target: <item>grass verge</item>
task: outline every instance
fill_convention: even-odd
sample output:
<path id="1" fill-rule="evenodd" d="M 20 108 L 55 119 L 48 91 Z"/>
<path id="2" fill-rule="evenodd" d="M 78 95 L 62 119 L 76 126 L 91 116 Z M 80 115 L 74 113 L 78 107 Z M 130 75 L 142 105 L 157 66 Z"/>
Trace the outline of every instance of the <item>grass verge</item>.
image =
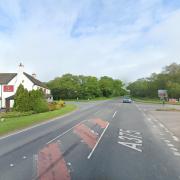
<path id="1" fill-rule="evenodd" d="M 161 111 L 174 112 L 180 112 L 180 109 L 170 108 L 166 108 L 162 109 L 156 109 L 156 111 Z"/>
<path id="2" fill-rule="evenodd" d="M 133 98 L 134 101 L 144 103 L 158 104 L 162 104 L 162 101 L 158 99 L 143 98 Z M 165 104 L 176 105 L 180 105 L 180 102 L 178 102 L 174 104 L 169 102 L 165 102 Z"/>
<path id="3" fill-rule="evenodd" d="M 103 97 L 96 97 L 98 98 L 88 99 L 90 100 L 84 99 L 78 99 L 80 100 L 74 99 L 68 99 L 63 101 L 71 101 L 82 102 L 86 102 L 97 101 L 106 100 L 110 100 L 115 98 L 117 97 L 109 97 L 111 98 Z"/>
<path id="4" fill-rule="evenodd" d="M 5 118 L 4 121 L 0 122 L 0 136 L 7 134 L 14 131 L 29 127 L 36 124 L 49 120 L 53 118 L 61 116 L 73 111 L 77 108 L 75 105 L 71 104 L 67 104 L 66 106 L 58 110 L 46 112 L 44 113 L 35 114 L 27 116 L 16 117 L 10 118 Z"/>

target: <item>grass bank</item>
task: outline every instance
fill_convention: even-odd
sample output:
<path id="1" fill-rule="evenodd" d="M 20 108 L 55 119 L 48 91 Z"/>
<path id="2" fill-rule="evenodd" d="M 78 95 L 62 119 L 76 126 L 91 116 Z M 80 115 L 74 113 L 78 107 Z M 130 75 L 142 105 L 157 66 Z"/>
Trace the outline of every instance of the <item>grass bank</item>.
<path id="1" fill-rule="evenodd" d="M 159 99 L 155 99 L 151 98 L 153 99 L 149 98 L 133 98 L 134 101 L 144 103 L 158 104 L 162 104 L 162 101 Z M 180 102 L 175 103 L 177 104 L 168 103 L 170 102 L 165 102 L 165 104 L 178 105 L 180 105 Z"/>
<path id="2" fill-rule="evenodd" d="M 104 97 L 96 97 L 98 98 L 88 99 L 90 100 L 86 99 L 77 99 L 79 100 L 75 99 L 68 99 L 63 101 L 71 101 L 84 102 L 98 101 L 105 100 L 110 100 L 115 98 L 117 97 L 108 97 L 110 98 Z"/>
<path id="3" fill-rule="evenodd" d="M 162 101 L 158 99 L 144 98 L 133 98 L 133 100 L 137 102 L 148 103 L 158 104 L 162 104 Z"/>
<path id="4" fill-rule="evenodd" d="M 66 106 L 58 110 L 46 112 L 44 113 L 35 114 L 24 116 L 9 118 L 5 118 L 4 121 L 0 121 L 0 136 L 7 134 L 14 131 L 29 127 L 36 124 L 49 120 L 53 118 L 61 116 L 73 111 L 77 108 L 75 105 L 71 104 L 67 104 Z"/>

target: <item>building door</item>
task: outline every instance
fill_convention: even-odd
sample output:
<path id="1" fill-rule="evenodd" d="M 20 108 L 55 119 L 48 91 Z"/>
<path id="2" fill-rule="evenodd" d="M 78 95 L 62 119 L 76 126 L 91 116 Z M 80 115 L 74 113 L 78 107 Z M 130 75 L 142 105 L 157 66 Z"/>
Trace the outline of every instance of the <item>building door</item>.
<path id="1" fill-rule="evenodd" d="M 8 99 L 6 99 L 6 110 L 9 110 L 10 108 L 10 100 Z"/>

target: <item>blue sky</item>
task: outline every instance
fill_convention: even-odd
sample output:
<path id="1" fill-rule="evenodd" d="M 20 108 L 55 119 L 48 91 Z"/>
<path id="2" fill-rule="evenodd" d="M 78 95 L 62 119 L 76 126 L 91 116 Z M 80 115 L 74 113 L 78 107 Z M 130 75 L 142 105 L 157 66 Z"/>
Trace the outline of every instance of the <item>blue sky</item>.
<path id="1" fill-rule="evenodd" d="M 41 80 L 46 81 L 63 74 L 68 73 L 101 76 L 106 75 L 122 79 L 126 81 L 131 81 L 149 75 L 153 72 L 159 72 L 162 67 L 173 62 L 180 63 L 180 34 L 180 0 L 174 0 L 81 0 L 77 1 L 71 0 L 41 0 L 37 1 L 29 0 L 0 0 L 0 72 L 15 72 L 17 69 L 17 64 L 21 61 L 25 66 L 27 72 L 31 73 L 35 72 Z"/>

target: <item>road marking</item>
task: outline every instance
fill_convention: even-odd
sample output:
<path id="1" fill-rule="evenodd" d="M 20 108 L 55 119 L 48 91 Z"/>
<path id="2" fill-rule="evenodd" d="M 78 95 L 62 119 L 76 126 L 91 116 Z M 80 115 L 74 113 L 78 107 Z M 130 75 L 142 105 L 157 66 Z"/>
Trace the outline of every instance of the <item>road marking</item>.
<path id="1" fill-rule="evenodd" d="M 174 151 L 178 151 L 178 149 L 173 147 L 169 148 Z"/>
<path id="2" fill-rule="evenodd" d="M 106 127 L 99 138 L 96 144 L 88 156 L 87 159 L 90 159 L 92 155 L 99 143 L 103 136 L 105 132 L 109 126 L 109 122 Z"/>
<path id="3" fill-rule="evenodd" d="M 180 153 L 178 152 L 174 152 L 175 157 L 176 156 L 180 156 Z"/>
<path id="4" fill-rule="evenodd" d="M 10 167 L 14 167 L 14 164 L 10 164 Z"/>
<path id="5" fill-rule="evenodd" d="M 62 153 L 61 148 L 58 143 L 53 143 L 49 145 L 42 148 L 38 153 L 38 157 L 37 161 L 36 166 L 37 177 L 34 179 L 43 180 L 69 180 L 71 179 L 70 174 L 68 170 L 68 168 Z"/>
<path id="6" fill-rule="evenodd" d="M 116 110 L 113 115 L 113 119 L 114 118 L 117 112 Z"/>
<path id="7" fill-rule="evenodd" d="M 163 140 L 167 143 L 170 143 L 170 141 L 168 140 Z"/>
<path id="8" fill-rule="evenodd" d="M 138 146 L 142 146 L 142 144 L 131 143 L 125 142 L 121 142 L 119 141 L 118 143 L 125 146 L 140 152 L 142 152 L 142 150 L 136 147 Z"/>
<path id="9" fill-rule="evenodd" d="M 95 145 L 97 141 L 98 137 L 95 133 L 95 132 L 90 129 L 89 127 L 84 124 L 80 124 L 80 125 L 75 127 L 73 130 L 74 133 L 82 139 L 83 139 L 86 144 L 87 144 L 92 150 Z"/>
<path id="10" fill-rule="evenodd" d="M 170 147 L 174 147 L 174 145 L 172 144 L 166 144 Z"/>
<path id="11" fill-rule="evenodd" d="M 57 139 L 63 136 L 72 130 L 74 129 L 72 128 L 74 128 L 82 123 L 86 121 L 87 121 L 89 120 L 84 120 L 82 121 L 71 128 L 59 135 L 46 143 L 47 145 L 51 143 Z"/>
<path id="12" fill-rule="evenodd" d="M 164 125 L 161 123 L 159 123 L 160 127 L 164 128 Z"/>
<path id="13" fill-rule="evenodd" d="M 130 148 L 137 151 L 141 152 L 143 151 L 139 148 L 138 147 L 138 146 L 142 146 L 143 140 L 142 142 L 142 137 L 138 137 L 135 135 L 140 135 L 141 133 L 134 131 L 127 130 L 125 131 L 121 129 L 120 129 L 118 138 L 121 140 L 117 143 Z"/>
<path id="14" fill-rule="evenodd" d="M 176 136 L 172 136 L 174 140 L 174 141 L 179 142 L 179 140 Z"/>
<path id="15" fill-rule="evenodd" d="M 22 159 L 26 159 L 28 157 L 24 156 L 23 155 Z"/>

